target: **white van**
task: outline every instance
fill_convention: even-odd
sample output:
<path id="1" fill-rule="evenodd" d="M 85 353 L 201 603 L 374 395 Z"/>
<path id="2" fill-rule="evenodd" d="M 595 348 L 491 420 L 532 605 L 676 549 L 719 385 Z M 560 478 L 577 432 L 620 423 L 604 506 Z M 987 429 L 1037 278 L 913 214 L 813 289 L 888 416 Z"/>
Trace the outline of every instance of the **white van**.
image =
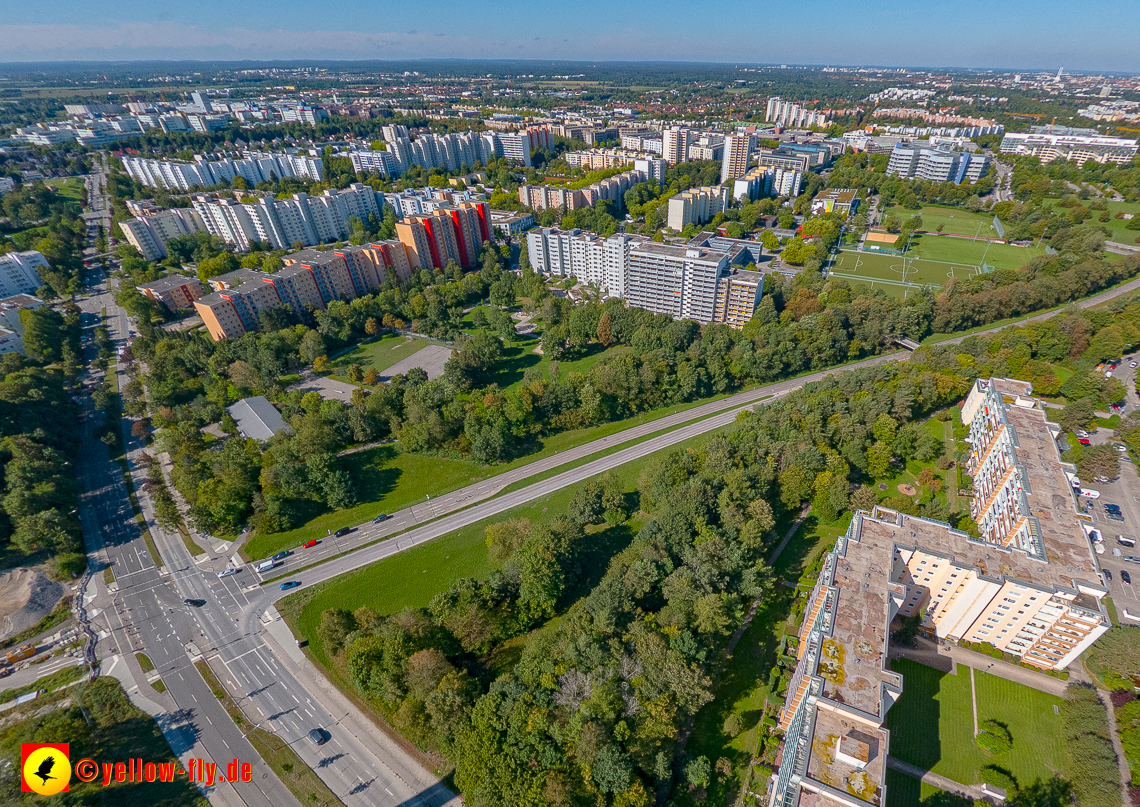
<path id="1" fill-rule="evenodd" d="M 256 567 L 256 571 L 260 573 L 271 569 L 278 564 L 277 562 L 271 559 L 262 562 Z"/>
<path id="2" fill-rule="evenodd" d="M 1081 496 L 1091 499 L 1099 499 L 1101 494 L 1097 490 L 1081 488 L 1080 493 Z"/>

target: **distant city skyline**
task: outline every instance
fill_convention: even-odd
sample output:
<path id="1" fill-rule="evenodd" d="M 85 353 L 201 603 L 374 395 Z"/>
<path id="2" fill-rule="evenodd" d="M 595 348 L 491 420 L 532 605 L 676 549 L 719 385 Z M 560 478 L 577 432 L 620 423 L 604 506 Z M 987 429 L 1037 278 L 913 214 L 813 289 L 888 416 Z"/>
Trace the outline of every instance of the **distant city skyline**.
<path id="1" fill-rule="evenodd" d="M 317 7 L 300 0 L 253 0 L 237 3 L 209 0 L 175 8 L 112 0 L 95 5 L 69 0 L 39 0 L 35 3 L 8 4 L 0 30 L 5 46 L 0 61 L 263 60 L 294 59 L 348 60 L 437 58 L 674 61 L 857 65 L 1053 70 L 1061 66 L 1077 71 L 1140 71 L 1140 7 L 1134 2 L 1115 0 L 1077 6 L 1061 0 L 1009 0 L 998 7 L 978 0 L 938 5 L 882 0 L 869 12 L 864 5 L 810 1 L 791 6 L 768 6 L 736 0 L 710 6 L 666 0 L 630 0 L 617 6 L 596 0 L 546 7 L 507 1 L 454 0 L 443 4 L 371 4 L 358 0 L 332 0 Z"/>

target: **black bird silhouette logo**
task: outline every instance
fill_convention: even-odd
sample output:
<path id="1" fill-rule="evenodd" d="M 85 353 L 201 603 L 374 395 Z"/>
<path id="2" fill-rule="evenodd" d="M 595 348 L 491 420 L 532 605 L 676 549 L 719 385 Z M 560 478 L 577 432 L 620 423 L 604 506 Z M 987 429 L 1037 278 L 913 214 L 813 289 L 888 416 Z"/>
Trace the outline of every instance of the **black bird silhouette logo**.
<path id="1" fill-rule="evenodd" d="M 48 755 L 40 764 L 34 775 L 42 779 L 42 783 L 46 785 L 47 781 L 52 779 L 56 779 L 57 777 L 49 775 L 55 764 L 55 756 Z"/>

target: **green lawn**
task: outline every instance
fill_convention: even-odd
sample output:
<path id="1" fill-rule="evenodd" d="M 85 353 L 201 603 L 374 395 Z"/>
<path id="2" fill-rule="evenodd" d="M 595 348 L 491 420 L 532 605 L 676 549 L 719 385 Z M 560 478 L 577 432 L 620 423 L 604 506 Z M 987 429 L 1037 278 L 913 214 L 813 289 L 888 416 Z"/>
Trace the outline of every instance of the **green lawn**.
<path id="1" fill-rule="evenodd" d="M 383 371 L 432 343 L 425 340 L 389 334 L 376 341 L 359 345 L 346 353 L 330 361 L 330 367 L 335 368 L 346 367 L 351 364 L 358 364 L 364 371 L 371 367 Z"/>
<path id="2" fill-rule="evenodd" d="M 1047 779 L 1056 773 L 1065 774 L 1061 718 L 1053 709 L 1062 702 L 1061 698 L 978 671 L 974 673 L 977 692 L 979 722 L 994 719 L 1007 725 L 1014 739 L 1013 749 L 1007 754 L 995 757 L 980 749 L 974 740 L 969 668 L 958 666 L 958 675 L 951 675 L 906 659 L 897 659 L 891 668 L 903 675 L 903 695 L 888 713 L 887 726 L 891 732 L 891 755 L 964 784 L 978 784 L 980 769 L 987 764 L 997 764 L 1011 771 L 1020 782 L 1028 785 L 1038 778 Z"/>
<path id="3" fill-rule="evenodd" d="M 354 609 L 365 604 L 382 614 L 394 613 L 405 607 L 425 607 L 436 593 L 446 590 L 454 581 L 463 577 L 484 578 L 492 571 L 485 543 L 485 526 L 511 518 L 549 519 L 564 513 L 574 494 L 574 487 L 567 487 L 367 566 L 288 597 L 281 601 L 279 608 L 296 633 L 308 640 L 310 647 L 323 664 L 329 663 L 316 634 L 321 612 L 332 607 Z M 608 553 L 616 552 L 632 538 L 637 523 L 632 519 L 626 526 L 602 531 L 592 539 Z M 657 452 L 610 471 L 629 495 L 636 490 L 637 478 L 644 466 L 663 452 Z M 583 595 L 602 577 L 608 562 L 600 559 L 589 566 L 593 569 L 592 579 L 579 584 Z M 715 433 L 711 433 L 682 444 L 688 448 L 700 445 Z"/>
<path id="4" fill-rule="evenodd" d="M 311 519 L 302 526 L 286 532 L 253 536 L 240 552 L 247 559 L 262 558 L 296 546 L 311 538 L 320 538 L 342 527 L 360 524 L 383 512 L 390 513 L 423 501 L 426 495 L 440 495 L 632 427 L 728 397 L 723 395 L 684 404 L 663 407 L 633 418 L 536 438 L 530 451 L 509 462 L 485 467 L 473 461 L 405 452 L 395 443 L 348 455 L 344 463 L 356 486 L 360 503 L 354 507 L 334 512 L 314 512 Z M 566 464 L 555 471 L 535 477 L 532 482 L 575 466 L 579 462 Z M 605 447 L 606 453 L 615 450 L 620 444 Z"/>
<path id="5" fill-rule="evenodd" d="M 1111 240 L 1127 244 L 1139 243 L 1136 239 L 1140 238 L 1140 231 L 1129 230 L 1125 227 L 1131 222 L 1129 220 L 1114 218 L 1117 212 L 1129 213 L 1140 218 L 1140 205 L 1135 202 L 1108 202 L 1110 217 L 1109 222 L 1101 222 L 1097 220 L 1098 213 L 1094 213 L 1090 220 L 1096 224 L 1107 227 L 1112 231 Z"/>
<path id="6" fill-rule="evenodd" d="M 45 180 L 45 184 L 52 188 L 60 195 L 78 201 L 85 201 L 86 197 L 86 192 L 84 180 L 79 177 L 68 177 L 64 178 L 53 178 Z"/>
<path id="7" fill-rule="evenodd" d="M 911 257 L 918 256 L 927 261 L 934 261 L 975 266 L 980 265 L 984 256 L 986 263 L 998 269 L 1016 270 L 1027 264 L 1033 257 L 1044 254 L 1044 247 L 1023 247 L 951 237 L 924 235 L 913 244 L 907 256 Z M 950 266 L 943 270 L 944 277 Z"/>
<path id="8" fill-rule="evenodd" d="M 924 235 L 913 242 L 905 257 L 864 252 L 846 251 L 832 257 L 827 269 L 846 280 L 870 282 L 892 296 L 903 297 L 910 291 L 905 284 L 945 286 L 952 278 L 973 278 L 984 257 L 985 263 L 997 269 L 1017 269 L 1026 264 L 1037 254 L 1044 254 L 1043 249 L 1007 245 L 947 236 Z"/>
<path id="9" fill-rule="evenodd" d="M 924 206 L 920 212 L 923 223 L 922 230 L 934 232 L 942 224 L 944 233 L 974 236 L 997 235 L 990 229 L 994 215 L 983 213 L 975 213 L 964 207 Z M 888 211 L 903 216 L 904 221 L 914 214 L 896 207 Z"/>

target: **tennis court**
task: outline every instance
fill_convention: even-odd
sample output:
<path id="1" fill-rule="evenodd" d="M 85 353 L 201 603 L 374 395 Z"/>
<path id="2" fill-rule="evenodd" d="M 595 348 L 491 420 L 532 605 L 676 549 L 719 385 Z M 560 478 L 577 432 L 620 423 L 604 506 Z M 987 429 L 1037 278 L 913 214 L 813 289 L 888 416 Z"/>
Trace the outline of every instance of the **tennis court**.
<path id="1" fill-rule="evenodd" d="M 911 292 L 927 286 L 936 292 L 952 278 L 968 279 L 980 272 L 979 267 L 972 264 L 924 259 L 915 254 L 901 255 L 882 255 L 873 253 L 850 251 L 842 251 L 832 256 L 826 268 L 830 275 L 844 280 L 866 282 L 874 286 L 880 286 L 885 292 L 894 296 L 905 297 Z"/>

